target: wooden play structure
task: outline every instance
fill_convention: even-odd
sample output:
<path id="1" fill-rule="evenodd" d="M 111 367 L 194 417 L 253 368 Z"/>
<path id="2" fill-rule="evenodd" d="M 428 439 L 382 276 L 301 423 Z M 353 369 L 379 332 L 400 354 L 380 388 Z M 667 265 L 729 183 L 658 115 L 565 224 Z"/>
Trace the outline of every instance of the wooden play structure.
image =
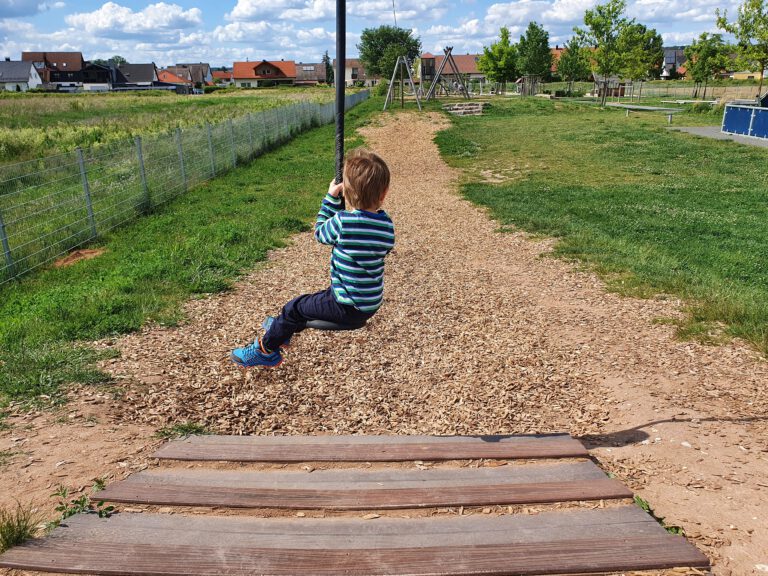
<path id="1" fill-rule="evenodd" d="M 112 484 L 94 498 L 131 506 L 107 519 L 84 513 L 71 518 L 48 535 L 12 549 L 0 557 L 1 567 L 67 573 L 139 575 L 254 575 L 349 574 L 353 575 L 590 574 L 683 567 L 709 567 L 708 559 L 682 537 L 671 534 L 632 502 L 632 491 L 608 476 L 590 458 L 583 444 L 567 435 L 535 436 L 293 436 L 287 437 L 193 436 L 166 444 L 154 454 L 159 464 Z"/>

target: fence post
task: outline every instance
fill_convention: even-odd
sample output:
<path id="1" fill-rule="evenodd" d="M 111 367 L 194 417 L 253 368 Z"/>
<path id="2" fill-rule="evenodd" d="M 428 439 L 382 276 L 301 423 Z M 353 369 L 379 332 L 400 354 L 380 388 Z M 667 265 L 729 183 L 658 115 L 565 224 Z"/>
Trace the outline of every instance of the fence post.
<path id="1" fill-rule="evenodd" d="M 145 211 L 149 211 L 151 208 L 151 198 L 147 181 L 143 156 L 142 145 L 142 141 L 140 136 L 135 136 L 135 144 L 139 168 L 140 175 L 144 197 Z"/>
<path id="2" fill-rule="evenodd" d="M 235 141 L 234 128 L 233 122 L 231 118 L 228 121 L 230 134 L 230 138 L 232 157 L 232 166 L 234 169 L 237 165 L 237 157 Z"/>
<path id="3" fill-rule="evenodd" d="M 177 128 L 175 133 L 178 153 L 180 166 L 180 170 L 183 184 L 183 191 L 186 192 L 187 190 L 187 180 L 184 161 L 182 141 L 182 133 L 180 128 Z"/>
<path id="4" fill-rule="evenodd" d="M 14 265 L 10 248 L 7 234 L 3 218 L 0 211 L 0 239 L 5 257 L 6 263 L 9 273 L 9 277 L 13 277 L 14 275 L 13 269 Z"/>
<path id="5" fill-rule="evenodd" d="M 253 134 L 252 116 L 250 112 L 246 116 L 248 130 L 249 144 L 251 152 L 250 158 L 253 159 L 256 157 Z"/>
<path id="6" fill-rule="evenodd" d="M 83 188 L 84 192 L 89 223 L 91 230 L 91 237 L 95 238 L 97 234 L 96 231 L 95 219 L 87 174 L 85 167 L 83 152 L 81 147 L 77 147 L 76 150 L 77 157 L 80 170 Z"/>
<path id="7" fill-rule="evenodd" d="M 207 138 L 210 158 L 211 166 L 211 176 L 216 177 L 215 158 L 214 149 L 212 139 L 212 132 L 210 123 L 206 122 L 207 132 Z"/>
<path id="8" fill-rule="evenodd" d="M 263 122 L 264 132 L 264 137 L 265 149 L 269 148 L 271 144 L 268 119 L 267 118 L 267 114 L 270 113 L 270 110 L 266 110 L 261 113 Z"/>

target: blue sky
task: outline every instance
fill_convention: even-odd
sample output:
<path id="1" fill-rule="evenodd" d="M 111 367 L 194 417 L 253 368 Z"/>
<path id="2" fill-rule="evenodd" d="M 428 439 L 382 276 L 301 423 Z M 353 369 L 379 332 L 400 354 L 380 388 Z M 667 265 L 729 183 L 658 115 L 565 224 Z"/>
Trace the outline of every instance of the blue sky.
<path id="1" fill-rule="evenodd" d="M 112 2 L 89 0 L 0 0 L 0 56 L 18 60 L 22 50 L 75 50 L 83 52 L 86 59 L 105 58 L 118 54 L 135 63 L 153 61 L 160 66 L 181 62 L 205 61 L 215 66 L 228 65 L 237 60 L 286 59 L 307 62 L 317 62 L 327 49 L 333 58 L 335 49 L 335 0 L 185 0 L 158 2 L 119 0 Z M 454 53 L 476 53 L 496 39 L 501 26 L 509 26 L 515 40 L 531 20 L 535 20 L 549 31 L 552 45 L 564 43 L 571 35 L 573 26 L 581 24 L 585 10 L 594 6 L 598 0 L 394 0 L 398 26 L 412 29 L 421 40 L 424 50 L 435 52 L 447 45 L 454 45 Z M 714 9 L 721 8 L 734 15 L 739 2 L 728 0 L 628 0 L 628 14 L 642 23 L 655 28 L 663 35 L 666 45 L 686 43 L 703 31 L 716 31 Z M 347 56 L 355 55 L 360 33 L 364 28 L 394 23 L 392 0 L 347 0 Z"/>

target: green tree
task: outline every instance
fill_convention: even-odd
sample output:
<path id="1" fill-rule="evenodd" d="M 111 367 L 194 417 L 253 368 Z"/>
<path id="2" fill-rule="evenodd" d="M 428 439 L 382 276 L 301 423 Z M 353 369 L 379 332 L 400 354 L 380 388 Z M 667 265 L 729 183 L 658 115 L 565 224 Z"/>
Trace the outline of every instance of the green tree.
<path id="1" fill-rule="evenodd" d="M 702 98 L 705 99 L 708 81 L 720 71 L 728 66 L 729 60 L 728 47 L 724 42 L 720 34 L 711 34 L 704 32 L 689 46 L 684 49 L 686 60 L 687 75 L 695 82 L 695 87 L 693 97 L 697 97 L 699 87 L 704 84 Z"/>
<path id="2" fill-rule="evenodd" d="M 723 11 L 722 16 L 719 9 L 716 10 L 717 22 L 718 27 L 736 36 L 739 58 L 739 65 L 749 70 L 759 70 L 760 76 L 760 82 L 757 95 L 762 94 L 763 78 L 768 62 L 768 7 L 766 7 L 765 0 L 746 0 L 738 7 L 738 14 L 735 22 L 727 22 L 727 11 Z"/>
<path id="3" fill-rule="evenodd" d="M 356 46 L 359 52 L 360 59 L 364 66 L 368 77 L 379 75 L 388 78 L 393 72 L 398 56 L 405 55 L 411 62 L 421 53 L 421 43 L 419 39 L 412 36 L 412 31 L 387 25 L 383 25 L 377 28 L 367 28 L 362 31 L 360 43 Z"/>
<path id="4" fill-rule="evenodd" d="M 580 81 L 589 79 L 591 71 L 590 55 L 588 49 L 581 45 L 578 38 L 574 36 L 565 44 L 564 49 L 557 63 L 557 72 L 563 80 L 568 81 L 568 94 L 571 95 L 574 81 Z"/>
<path id="5" fill-rule="evenodd" d="M 663 50 L 663 40 L 660 34 L 654 29 L 649 29 L 640 23 L 630 22 L 621 30 L 618 40 L 618 47 L 623 56 L 620 71 L 624 77 L 631 79 L 633 83 L 644 80 L 649 76 L 658 74 L 663 64 L 664 57 Z"/>
<path id="6" fill-rule="evenodd" d="M 521 36 L 517 48 L 518 55 L 517 60 L 517 67 L 522 75 L 536 75 L 546 79 L 551 75 L 552 55 L 549 45 L 549 36 L 548 32 L 534 21 L 531 21 L 528 26 L 525 33 Z"/>
<path id="7" fill-rule="evenodd" d="M 489 47 L 483 47 L 483 53 L 478 60 L 478 70 L 486 75 L 487 79 L 493 82 L 502 83 L 502 90 L 506 92 L 506 83 L 509 81 L 514 81 L 518 74 L 517 63 L 517 52 L 516 48 L 510 41 L 510 34 L 508 28 L 502 27 L 500 30 L 500 38 L 498 42 L 494 43 Z"/>
<path id="8" fill-rule="evenodd" d="M 123 64 L 128 64 L 127 60 L 123 57 L 119 55 L 113 55 L 109 60 L 101 59 L 96 59 L 92 61 L 92 63 L 104 66 L 109 66 L 111 62 L 114 62 L 116 66 Z"/>
<path id="9" fill-rule="evenodd" d="M 592 9 L 585 12 L 584 20 L 585 28 L 574 27 L 574 31 L 583 45 L 595 47 L 592 57 L 595 75 L 601 77 L 604 88 L 601 102 L 604 106 L 607 93 L 608 78 L 619 73 L 622 66 L 622 53 L 619 44 L 619 38 L 622 31 L 630 22 L 625 15 L 626 0 L 608 0 L 605 4 L 601 4 Z"/>
<path id="10" fill-rule="evenodd" d="M 327 50 L 326 50 L 322 58 L 322 63 L 325 67 L 325 81 L 327 85 L 333 84 L 334 80 L 334 71 L 332 63 Z"/>

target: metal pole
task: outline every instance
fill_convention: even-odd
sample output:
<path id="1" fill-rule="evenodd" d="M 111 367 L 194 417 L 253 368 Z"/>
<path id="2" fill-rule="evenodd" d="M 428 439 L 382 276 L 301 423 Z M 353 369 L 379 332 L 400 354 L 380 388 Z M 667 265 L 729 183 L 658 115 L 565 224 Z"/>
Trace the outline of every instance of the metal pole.
<path id="1" fill-rule="evenodd" d="M 337 65 L 335 77 L 336 87 L 335 101 L 336 106 L 335 115 L 335 161 L 336 183 L 341 183 L 343 176 L 344 142 L 345 85 L 346 41 L 346 0 L 336 0 L 336 55 Z"/>
<path id="2" fill-rule="evenodd" d="M 207 136 L 209 151 L 211 167 L 211 177 L 216 177 L 215 156 L 212 138 L 212 131 L 210 123 L 206 123 L 207 131 Z"/>
<path id="3" fill-rule="evenodd" d="M 82 148 L 77 147 L 76 150 L 81 176 L 83 188 L 84 192 L 89 223 L 91 230 L 91 237 L 95 238 L 97 234 L 96 231 L 95 219 L 89 185 Z"/>
<path id="4" fill-rule="evenodd" d="M 237 165 L 237 155 L 235 142 L 234 127 L 231 117 L 228 121 L 230 134 L 230 138 L 232 157 L 232 166 L 234 169 Z"/>
<path id="5" fill-rule="evenodd" d="M 13 272 L 14 264 L 8 240 L 6 228 L 3 220 L 2 213 L 0 213 L 0 239 L 5 257 L 7 268 L 9 272 L 9 277 L 14 276 Z"/>
<path id="6" fill-rule="evenodd" d="M 139 168 L 140 175 L 144 197 L 145 211 L 149 211 L 151 207 L 151 198 L 146 177 L 142 146 L 142 141 L 140 136 L 136 136 L 135 143 Z"/>
<path id="7" fill-rule="evenodd" d="M 182 141 L 182 136 L 181 129 L 177 127 L 176 132 L 176 140 L 180 166 L 180 170 L 183 184 L 183 191 L 186 192 L 187 190 L 187 180 L 184 161 Z"/>

